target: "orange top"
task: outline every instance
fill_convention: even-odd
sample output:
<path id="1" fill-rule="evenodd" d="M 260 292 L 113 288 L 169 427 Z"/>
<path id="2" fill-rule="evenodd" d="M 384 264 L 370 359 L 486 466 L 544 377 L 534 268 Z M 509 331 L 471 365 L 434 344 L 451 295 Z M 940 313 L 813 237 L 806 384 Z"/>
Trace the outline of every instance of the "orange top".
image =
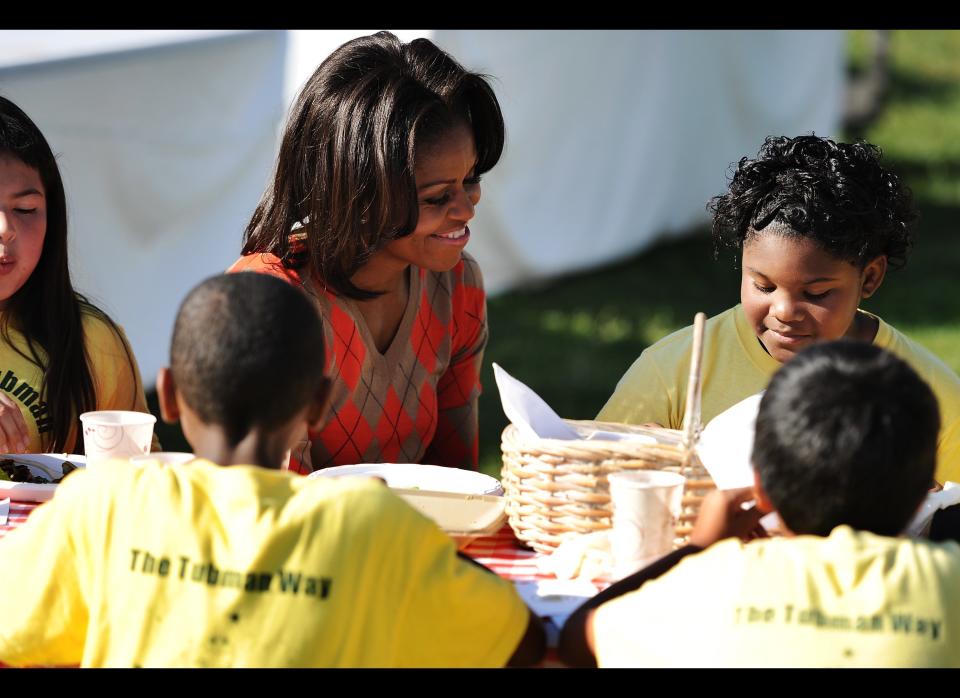
<path id="1" fill-rule="evenodd" d="M 331 466 L 368 462 L 419 462 L 476 469 L 478 458 L 478 400 L 481 388 L 479 374 L 487 338 L 486 305 L 479 265 L 467 255 L 449 272 L 438 273 L 411 266 L 409 298 L 398 331 L 384 354 L 379 352 L 354 300 L 338 296 L 318 282 L 312 286 L 323 290 L 313 293 L 303 286 L 298 270 L 285 268 L 275 255 L 254 253 L 240 258 L 227 273 L 249 271 L 271 274 L 303 289 L 315 299 L 325 322 L 325 368 L 332 381 L 331 416 L 323 429 L 310 435 L 311 450 L 294 454 L 289 468 L 304 473 Z"/>

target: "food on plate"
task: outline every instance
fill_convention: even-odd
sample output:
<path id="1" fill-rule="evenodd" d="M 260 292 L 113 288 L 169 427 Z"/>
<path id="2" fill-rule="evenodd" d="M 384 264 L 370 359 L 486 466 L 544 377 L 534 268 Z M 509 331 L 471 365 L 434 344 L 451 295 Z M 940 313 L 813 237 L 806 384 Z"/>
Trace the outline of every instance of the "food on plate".
<path id="1" fill-rule="evenodd" d="M 41 464 L 32 461 L 28 463 L 7 458 L 0 460 L 0 479 L 14 482 L 38 484 L 57 484 L 72 471 L 76 470 L 76 466 L 68 461 L 62 461 L 62 474 L 58 475 Z M 30 466 L 44 471 L 45 475 L 36 475 L 30 470 Z"/>

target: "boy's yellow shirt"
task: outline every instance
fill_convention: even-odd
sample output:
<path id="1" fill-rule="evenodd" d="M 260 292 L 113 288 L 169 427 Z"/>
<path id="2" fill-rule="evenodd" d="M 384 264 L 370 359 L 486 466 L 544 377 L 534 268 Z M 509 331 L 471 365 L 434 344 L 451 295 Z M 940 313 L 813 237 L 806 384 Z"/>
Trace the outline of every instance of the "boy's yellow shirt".
<path id="1" fill-rule="evenodd" d="M 598 608 L 593 618 L 595 653 L 600 667 L 960 667 L 960 547 L 955 543 L 934 544 L 928 541 L 883 537 L 840 526 L 827 538 L 808 536 L 762 540 L 744 544 L 735 539 L 725 540 L 698 554 L 686 557 L 668 573 Z"/>
<path id="2" fill-rule="evenodd" d="M 654 422 L 670 428 L 682 429 L 693 335 L 691 326 L 669 335 L 645 350 L 622 377 L 613 394 L 597 416 L 599 420 L 632 424 Z M 706 321 L 704 342 L 701 417 L 704 424 L 738 402 L 766 388 L 771 377 L 781 365 L 762 348 L 740 304 Z M 873 343 L 903 359 L 928 383 L 938 399 L 941 416 L 941 426 L 938 447 L 937 481 L 960 481 L 960 378 L 944 363 L 932 353 L 876 316 L 866 313 L 878 321 L 878 330 Z"/>
<path id="3" fill-rule="evenodd" d="M 80 664 L 93 667 L 492 667 L 505 665 L 525 632 L 529 615 L 512 584 L 458 557 L 454 541 L 379 482 L 366 478 L 313 479 L 251 466 L 222 467 L 196 459 L 190 463 L 136 465 L 116 460 L 66 477 L 52 501 L 39 507 L 25 524 L 0 541 L 0 655 L 0 661 L 18 665 Z"/>

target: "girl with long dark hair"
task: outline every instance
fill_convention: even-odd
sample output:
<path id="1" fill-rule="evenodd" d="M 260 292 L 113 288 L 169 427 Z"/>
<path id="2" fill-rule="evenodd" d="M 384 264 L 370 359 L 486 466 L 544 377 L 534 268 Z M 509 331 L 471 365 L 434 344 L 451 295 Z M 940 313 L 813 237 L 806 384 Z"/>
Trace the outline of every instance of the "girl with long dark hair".
<path id="1" fill-rule="evenodd" d="M 44 136 L 30 118 L 12 102 L 0 96 L 0 453 L 51 452 L 82 453 L 83 441 L 79 437 L 79 415 L 85 411 L 115 409 L 148 412 L 139 370 L 123 332 L 106 314 L 73 289 L 69 273 L 65 192 L 56 160 Z"/>

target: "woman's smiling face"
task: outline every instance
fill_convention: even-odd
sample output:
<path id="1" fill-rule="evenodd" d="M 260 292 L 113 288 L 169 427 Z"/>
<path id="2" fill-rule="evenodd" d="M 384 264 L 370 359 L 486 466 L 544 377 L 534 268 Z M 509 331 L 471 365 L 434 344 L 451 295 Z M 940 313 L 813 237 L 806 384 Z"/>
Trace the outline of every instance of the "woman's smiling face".
<path id="1" fill-rule="evenodd" d="M 744 243 L 742 261 L 741 301 L 747 317 L 766 351 L 777 361 L 785 363 L 804 347 L 817 342 L 857 336 L 856 317 L 860 301 L 874 293 L 882 281 L 886 266 L 886 257 L 877 257 L 862 269 L 825 251 L 809 238 L 797 234 L 788 228 L 771 226 L 758 233 L 749 234 Z"/>
<path id="2" fill-rule="evenodd" d="M 450 271 L 460 260 L 462 252 L 471 234 L 466 224 L 473 218 L 475 208 L 481 197 L 480 179 L 475 174 L 477 155 L 473 136 L 468 126 L 458 125 L 418 156 L 415 169 L 419 214 L 417 226 L 411 234 L 389 243 L 382 251 L 397 260 L 436 272 Z"/>

